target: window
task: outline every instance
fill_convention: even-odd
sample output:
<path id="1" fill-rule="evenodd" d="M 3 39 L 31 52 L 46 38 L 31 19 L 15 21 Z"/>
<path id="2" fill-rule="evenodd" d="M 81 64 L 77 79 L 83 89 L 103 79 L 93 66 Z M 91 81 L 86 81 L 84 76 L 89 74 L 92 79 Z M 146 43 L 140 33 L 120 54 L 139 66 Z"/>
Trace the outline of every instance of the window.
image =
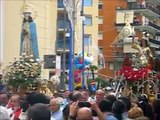
<path id="1" fill-rule="evenodd" d="M 103 24 L 103 17 L 99 17 L 98 22 L 98 24 Z"/>
<path id="2" fill-rule="evenodd" d="M 103 33 L 101 32 L 99 33 L 98 34 L 98 39 L 101 40 L 103 39 Z"/>
<path id="3" fill-rule="evenodd" d="M 88 46 L 92 44 L 92 42 L 91 35 L 84 35 L 84 46 Z"/>
<path id="4" fill-rule="evenodd" d="M 103 4 L 99 4 L 98 7 L 98 9 L 103 9 Z"/>
<path id="5" fill-rule="evenodd" d="M 92 0 L 84 0 L 84 6 L 92 6 Z"/>
<path id="6" fill-rule="evenodd" d="M 157 36 L 157 40 L 160 41 L 160 36 Z"/>
<path id="7" fill-rule="evenodd" d="M 91 26 L 92 24 L 92 17 L 90 16 L 86 16 L 84 21 L 84 25 Z"/>
<path id="8" fill-rule="evenodd" d="M 113 63 L 109 63 L 109 68 L 110 70 L 114 70 L 114 64 Z"/>

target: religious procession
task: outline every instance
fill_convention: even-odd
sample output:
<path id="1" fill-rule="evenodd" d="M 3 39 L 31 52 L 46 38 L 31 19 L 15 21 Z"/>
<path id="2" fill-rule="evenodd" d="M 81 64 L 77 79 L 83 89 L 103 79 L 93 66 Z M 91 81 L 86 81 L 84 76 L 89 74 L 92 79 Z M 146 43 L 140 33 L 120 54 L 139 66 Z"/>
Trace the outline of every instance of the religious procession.
<path id="1" fill-rule="evenodd" d="M 160 120 L 160 11 L 160 0 L 0 0 L 0 78 L 0 120 Z"/>

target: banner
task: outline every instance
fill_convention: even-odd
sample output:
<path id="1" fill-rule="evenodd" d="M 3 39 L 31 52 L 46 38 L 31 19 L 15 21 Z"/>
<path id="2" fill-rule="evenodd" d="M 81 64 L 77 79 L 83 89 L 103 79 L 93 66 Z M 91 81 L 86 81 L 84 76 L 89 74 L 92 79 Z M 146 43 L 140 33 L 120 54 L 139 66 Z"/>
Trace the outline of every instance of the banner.
<path id="1" fill-rule="evenodd" d="M 56 56 L 56 70 L 55 68 L 56 71 L 55 72 L 57 76 L 60 76 L 61 74 L 61 56 Z"/>

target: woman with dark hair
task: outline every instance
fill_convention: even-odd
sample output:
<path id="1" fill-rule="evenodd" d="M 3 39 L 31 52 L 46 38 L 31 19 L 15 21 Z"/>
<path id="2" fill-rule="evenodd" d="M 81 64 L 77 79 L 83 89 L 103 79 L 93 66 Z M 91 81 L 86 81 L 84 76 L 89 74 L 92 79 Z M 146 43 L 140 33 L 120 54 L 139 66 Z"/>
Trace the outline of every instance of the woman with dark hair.
<path id="1" fill-rule="evenodd" d="M 155 116 L 155 120 L 160 120 L 160 100 L 156 100 L 153 102 L 154 112 Z"/>
<path id="2" fill-rule="evenodd" d="M 148 101 L 148 99 L 146 95 L 142 95 L 139 97 L 139 101 L 138 105 L 143 111 L 144 116 L 148 117 L 150 120 L 154 120 L 154 116 L 153 107 Z"/>
<path id="3" fill-rule="evenodd" d="M 122 101 L 118 100 L 115 102 L 114 101 L 112 108 L 114 115 L 117 119 L 118 120 L 123 120 L 123 119 L 122 115 L 125 110 L 125 105 Z"/>

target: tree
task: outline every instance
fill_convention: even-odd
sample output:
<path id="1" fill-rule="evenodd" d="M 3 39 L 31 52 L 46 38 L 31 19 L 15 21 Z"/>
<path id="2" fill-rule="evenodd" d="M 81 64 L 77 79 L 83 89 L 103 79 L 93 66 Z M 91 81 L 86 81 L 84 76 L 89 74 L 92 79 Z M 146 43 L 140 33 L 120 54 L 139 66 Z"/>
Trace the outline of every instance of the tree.
<path id="1" fill-rule="evenodd" d="M 98 77 L 94 79 L 96 80 L 95 81 L 99 84 L 97 84 L 97 91 L 101 85 L 102 88 L 105 88 L 107 85 L 108 84 L 107 81 L 99 77 Z"/>
<path id="2" fill-rule="evenodd" d="M 95 75 L 94 71 L 98 70 L 98 67 L 95 65 L 90 65 L 89 68 L 90 72 L 91 70 L 92 76 L 93 81 L 95 79 Z"/>

